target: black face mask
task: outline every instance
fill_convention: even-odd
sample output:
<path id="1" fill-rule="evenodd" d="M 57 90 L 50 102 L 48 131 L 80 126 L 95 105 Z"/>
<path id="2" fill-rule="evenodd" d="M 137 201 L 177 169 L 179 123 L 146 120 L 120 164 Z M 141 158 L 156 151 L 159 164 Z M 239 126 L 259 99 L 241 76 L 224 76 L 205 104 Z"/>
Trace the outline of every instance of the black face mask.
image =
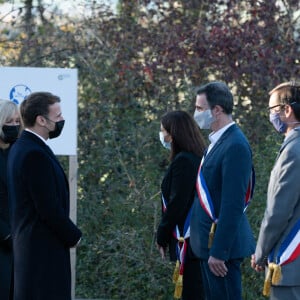
<path id="1" fill-rule="evenodd" d="M 20 126 L 21 125 L 3 125 L 2 130 L 3 133 L 1 137 L 4 143 L 9 144 L 14 143 L 17 139 L 19 134 Z"/>
<path id="2" fill-rule="evenodd" d="M 61 133 L 64 126 L 65 120 L 60 120 L 62 121 L 55 122 L 55 126 L 54 130 L 49 132 L 49 138 L 52 139 L 58 137 Z"/>

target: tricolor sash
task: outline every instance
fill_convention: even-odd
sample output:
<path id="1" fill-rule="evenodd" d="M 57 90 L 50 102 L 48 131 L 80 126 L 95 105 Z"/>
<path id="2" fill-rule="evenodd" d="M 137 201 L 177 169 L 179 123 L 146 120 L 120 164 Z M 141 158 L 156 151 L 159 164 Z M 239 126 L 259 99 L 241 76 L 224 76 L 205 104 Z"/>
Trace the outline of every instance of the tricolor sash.
<path id="1" fill-rule="evenodd" d="M 300 255 L 300 220 L 298 220 L 280 246 L 276 258 L 274 255 L 275 249 L 272 250 L 268 258 L 268 271 L 265 280 L 263 292 L 263 296 L 270 296 L 270 290 L 271 284 L 277 285 L 281 279 L 281 266 L 282 266 L 291 262 L 298 258 Z"/>
<path id="2" fill-rule="evenodd" d="M 183 236 L 181 236 L 180 231 L 178 225 L 176 225 L 172 233 L 173 237 L 177 240 L 176 250 L 176 254 L 177 258 L 175 269 L 173 275 L 173 283 L 175 283 L 175 287 L 174 296 L 175 299 L 180 299 L 182 294 L 183 276 L 184 272 L 184 268 L 185 258 L 187 251 L 187 240 L 190 236 L 190 223 L 192 208 L 189 211 L 184 224 L 183 232 Z M 162 196 L 162 204 L 163 212 L 166 212 L 167 208 L 167 203 L 163 195 Z"/>
<path id="3" fill-rule="evenodd" d="M 208 248 L 211 248 L 212 243 L 218 219 L 215 213 L 213 203 L 202 172 L 202 165 L 204 161 L 204 155 L 199 166 L 198 174 L 196 182 L 196 189 L 200 204 L 206 213 L 210 218 L 212 220 L 212 224 L 211 229 L 209 235 Z M 245 203 L 244 212 L 245 212 L 253 196 L 255 183 L 255 172 L 253 166 L 252 167 L 251 175 L 250 177 L 245 197 Z"/>

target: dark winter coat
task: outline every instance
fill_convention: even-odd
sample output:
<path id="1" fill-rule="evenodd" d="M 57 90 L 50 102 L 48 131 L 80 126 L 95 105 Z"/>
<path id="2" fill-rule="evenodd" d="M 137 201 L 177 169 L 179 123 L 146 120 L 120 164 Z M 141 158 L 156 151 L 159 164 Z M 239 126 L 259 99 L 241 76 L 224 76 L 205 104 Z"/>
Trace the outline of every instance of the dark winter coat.
<path id="1" fill-rule="evenodd" d="M 0 149 L 0 300 L 8 300 L 10 296 L 10 289 L 13 289 L 12 282 L 13 257 L 12 248 L 10 234 L 11 234 L 9 218 L 9 207 L 8 203 L 7 182 L 7 177 L 6 173 L 7 169 L 7 159 L 9 148 L 5 149 Z"/>
<path id="2" fill-rule="evenodd" d="M 14 292 L 14 300 L 71 300 L 71 280 L 70 257 L 70 248 L 76 244 L 81 236 L 81 232 L 69 218 L 69 192 L 68 181 L 62 168 L 52 151 L 38 136 L 28 131 L 24 131 L 11 149 L 8 160 L 8 186 L 9 190 L 12 216 L 12 225 L 14 260 L 14 277 L 15 281 Z"/>

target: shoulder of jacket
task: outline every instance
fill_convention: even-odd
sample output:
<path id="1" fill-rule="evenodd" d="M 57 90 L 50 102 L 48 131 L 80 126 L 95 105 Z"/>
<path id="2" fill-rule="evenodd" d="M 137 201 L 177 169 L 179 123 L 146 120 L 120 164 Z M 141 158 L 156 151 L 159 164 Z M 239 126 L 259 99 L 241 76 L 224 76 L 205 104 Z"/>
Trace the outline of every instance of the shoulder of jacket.
<path id="1" fill-rule="evenodd" d="M 178 153 L 173 161 L 175 163 L 181 162 L 194 164 L 196 163 L 197 165 L 200 164 L 201 158 L 197 155 L 193 153 L 184 151 L 183 151 L 179 153 Z"/>

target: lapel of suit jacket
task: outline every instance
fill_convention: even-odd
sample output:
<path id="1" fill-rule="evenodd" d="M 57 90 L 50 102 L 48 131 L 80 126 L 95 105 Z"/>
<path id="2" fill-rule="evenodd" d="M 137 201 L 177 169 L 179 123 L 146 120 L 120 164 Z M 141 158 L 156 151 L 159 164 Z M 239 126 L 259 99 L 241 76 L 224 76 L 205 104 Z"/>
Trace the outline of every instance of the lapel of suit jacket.
<path id="1" fill-rule="evenodd" d="M 204 162 L 208 160 L 216 150 L 223 142 L 233 131 L 237 129 L 237 125 L 235 124 L 234 124 L 228 128 L 221 136 L 214 146 L 213 147 L 205 157 Z"/>

